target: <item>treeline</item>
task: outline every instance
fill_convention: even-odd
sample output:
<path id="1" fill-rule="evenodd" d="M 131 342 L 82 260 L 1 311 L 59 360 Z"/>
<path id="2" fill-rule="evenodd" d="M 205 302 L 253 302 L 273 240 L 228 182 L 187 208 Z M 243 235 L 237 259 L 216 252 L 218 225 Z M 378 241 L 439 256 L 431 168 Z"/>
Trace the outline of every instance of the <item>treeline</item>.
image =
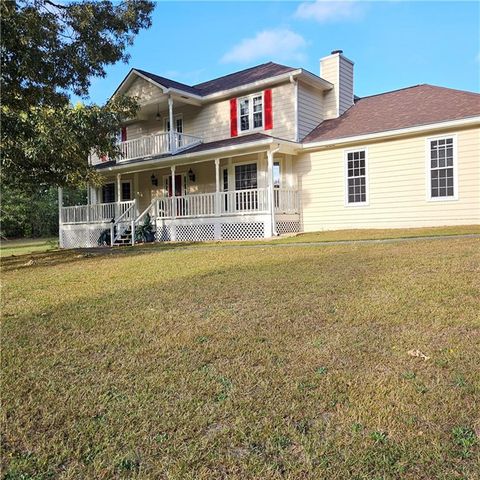
<path id="1" fill-rule="evenodd" d="M 24 237 L 45 237 L 58 235 L 58 196 L 57 189 L 52 187 L 40 187 L 32 191 L 24 191 L 10 187 L 2 186 L 0 229 L 1 237 L 5 239 Z M 86 190 L 66 190 L 64 194 L 64 205 L 85 204 Z"/>

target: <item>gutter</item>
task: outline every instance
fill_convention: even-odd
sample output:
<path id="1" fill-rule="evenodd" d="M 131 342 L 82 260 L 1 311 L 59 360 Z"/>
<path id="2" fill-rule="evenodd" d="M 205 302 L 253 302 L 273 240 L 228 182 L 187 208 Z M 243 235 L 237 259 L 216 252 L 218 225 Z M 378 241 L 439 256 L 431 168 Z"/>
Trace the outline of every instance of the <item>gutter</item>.
<path id="1" fill-rule="evenodd" d="M 392 138 L 402 136 L 406 136 L 425 131 L 451 128 L 480 124 L 480 116 L 476 116 L 462 119 L 421 125 L 399 129 L 347 137 L 339 138 L 328 140 L 314 142 L 302 143 L 301 148 L 304 152 L 323 147 L 332 147 L 345 144 L 352 143 L 362 142 L 371 140 Z"/>

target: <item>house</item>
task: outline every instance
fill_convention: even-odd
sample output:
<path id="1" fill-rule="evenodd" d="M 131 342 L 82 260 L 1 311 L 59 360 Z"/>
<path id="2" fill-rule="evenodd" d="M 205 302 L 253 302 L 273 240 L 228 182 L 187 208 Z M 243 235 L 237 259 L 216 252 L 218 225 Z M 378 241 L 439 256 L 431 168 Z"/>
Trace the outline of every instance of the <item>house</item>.
<path id="1" fill-rule="evenodd" d="M 423 84 L 363 98 L 354 97 L 354 64 L 338 50 L 320 60 L 320 75 L 271 62 L 192 86 L 161 77 L 142 70 L 132 69 L 113 95 L 136 96 L 141 106 L 137 116 L 122 127 L 120 143 L 121 155 L 113 159 L 91 156 L 90 161 L 106 179 L 102 188 L 90 188 L 87 206 L 62 206 L 60 191 L 60 243 L 63 248 L 96 246 L 103 231 L 110 230 L 112 244 L 133 242 L 131 233 L 149 215 L 154 224 L 156 241 L 199 241 L 219 239 L 266 238 L 287 233 L 352 228 L 400 228 L 480 223 L 480 94 Z"/>

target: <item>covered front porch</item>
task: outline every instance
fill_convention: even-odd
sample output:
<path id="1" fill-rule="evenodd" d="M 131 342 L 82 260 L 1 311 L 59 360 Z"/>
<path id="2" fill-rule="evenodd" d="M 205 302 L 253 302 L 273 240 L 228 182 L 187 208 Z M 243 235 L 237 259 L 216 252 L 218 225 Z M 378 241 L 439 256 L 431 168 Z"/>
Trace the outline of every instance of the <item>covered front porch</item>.
<path id="1" fill-rule="evenodd" d="M 267 238 L 281 234 L 300 231 L 300 200 L 292 156 L 272 149 L 262 151 L 195 161 L 170 158 L 149 166 L 131 165 L 118 171 L 113 168 L 104 170 L 105 183 L 102 187 L 89 189 L 87 205 L 77 206 L 60 206 L 60 245 L 64 248 L 92 247 L 105 244 L 103 232 L 110 231 L 108 244 L 135 243 L 135 232 L 148 216 L 152 221 L 155 241 L 198 241 Z"/>

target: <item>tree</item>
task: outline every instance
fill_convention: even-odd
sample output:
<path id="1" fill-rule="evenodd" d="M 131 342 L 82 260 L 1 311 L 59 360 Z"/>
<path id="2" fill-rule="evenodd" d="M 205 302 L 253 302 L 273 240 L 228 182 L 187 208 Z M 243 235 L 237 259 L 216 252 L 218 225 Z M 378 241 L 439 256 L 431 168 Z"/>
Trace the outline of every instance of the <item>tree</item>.
<path id="1" fill-rule="evenodd" d="M 93 150 L 100 154 L 114 155 L 118 153 L 115 143 L 121 123 L 135 114 L 137 106 L 134 99 L 121 98 L 103 105 L 71 105 L 70 94 L 86 97 L 93 77 L 105 77 L 105 66 L 129 59 L 126 50 L 140 30 L 150 27 L 153 2 L 146 0 L 130 0 L 115 4 L 110 1 L 86 1 L 63 3 L 46 0 L 19 0 L 18 2 L 2 1 L 0 6 L 2 35 L 1 58 L 2 103 L 1 107 L 2 123 L 1 141 L 2 153 L 2 183 L 16 188 L 36 190 L 39 185 L 62 186 L 78 186 L 87 183 L 98 183 L 99 178 L 87 163 L 88 154 Z"/>

